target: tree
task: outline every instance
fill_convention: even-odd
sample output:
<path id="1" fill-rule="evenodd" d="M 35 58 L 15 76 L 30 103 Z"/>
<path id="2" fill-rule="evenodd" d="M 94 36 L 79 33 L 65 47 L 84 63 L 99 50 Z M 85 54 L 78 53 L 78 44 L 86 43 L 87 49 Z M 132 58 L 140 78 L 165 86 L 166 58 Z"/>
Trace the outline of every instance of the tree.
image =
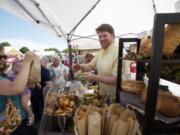
<path id="1" fill-rule="evenodd" d="M 60 54 L 60 51 L 56 48 L 48 48 L 44 50 L 47 51 L 53 51 L 57 53 L 58 54 Z"/>
<path id="2" fill-rule="evenodd" d="M 66 49 L 65 49 L 61 52 L 67 53 L 68 51 L 67 47 Z"/>
<path id="3" fill-rule="evenodd" d="M 60 51 L 56 48 L 48 48 L 44 50 L 47 51 L 53 51 L 59 55 L 61 59 L 62 57 Z"/>
<path id="4" fill-rule="evenodd" d="M 2 42 L 1 44 L 0 42 L 0 46 L 5 46 L 3 47 L 7 46 L 11 46 L 9 42 Z"/>
<path id="5" fill-rule="evenodd" d="M 23 53 L 23 54 L 27 52 L 28 51 L 30 50 L 26 47 L 22 47 L 19 51 Z"/>
<path id="6" fill-rule="evenodd" d="M 77 49 L 73 48 L 72 47 L 72 52 L 75 53 L 76 53 Z M 63 50 L 64 53 L 68 53 L 68 48 L 67 48 Z"/>

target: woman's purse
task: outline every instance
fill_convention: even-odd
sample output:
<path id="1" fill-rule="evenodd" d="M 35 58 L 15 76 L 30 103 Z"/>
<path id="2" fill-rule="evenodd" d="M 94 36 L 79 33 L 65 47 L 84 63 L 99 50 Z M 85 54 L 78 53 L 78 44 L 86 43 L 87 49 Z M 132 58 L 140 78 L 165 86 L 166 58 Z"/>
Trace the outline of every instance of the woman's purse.
<path id="1" fill-rule="evenodd" d="M 20 124 L 21 124 L 22 120 L 20 112 L 21 111 L 14 106 L 12 101 L 10 97 L 8 97 L 6 105 L 6 108 L 4 112 L 0 113 L 2 119 L 0 121 L 0 135 L 8 135 L 15 131 Z"/>

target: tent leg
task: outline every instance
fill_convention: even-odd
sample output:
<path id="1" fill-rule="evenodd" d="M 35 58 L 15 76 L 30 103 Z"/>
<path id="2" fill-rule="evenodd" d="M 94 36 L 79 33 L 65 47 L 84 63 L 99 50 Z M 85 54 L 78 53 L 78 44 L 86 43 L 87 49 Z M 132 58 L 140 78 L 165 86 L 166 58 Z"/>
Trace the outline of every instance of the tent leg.
<path id="1" fill-rule="evenodd" d="M 67 39 L 68 44 L 68 48 L 69 60 L 69 81 L 73 80 L 74 78 L 72 68 L 72 48 L 70 43 L 69 36 L 68 37 L 68 41 Z"/>

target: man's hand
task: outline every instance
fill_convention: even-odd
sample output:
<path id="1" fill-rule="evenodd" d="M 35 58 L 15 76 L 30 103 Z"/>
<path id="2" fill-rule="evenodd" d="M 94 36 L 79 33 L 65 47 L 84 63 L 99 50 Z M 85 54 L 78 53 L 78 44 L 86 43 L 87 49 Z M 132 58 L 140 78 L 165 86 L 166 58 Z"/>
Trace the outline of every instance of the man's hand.
<path id="1" fill-rule="evenodd" d="M 74 73 L 81 69 L 81 66 L 78 64 L 73 64 L 72 67 L 72 69 Z"/>
<path id="2" fill-rule="evenodd" d="M 90 72 L 85 72 L 84 75 L 85 80 L 92 81 L 97 81 L 95 80 L 96 76 L 96 75 Z"/>

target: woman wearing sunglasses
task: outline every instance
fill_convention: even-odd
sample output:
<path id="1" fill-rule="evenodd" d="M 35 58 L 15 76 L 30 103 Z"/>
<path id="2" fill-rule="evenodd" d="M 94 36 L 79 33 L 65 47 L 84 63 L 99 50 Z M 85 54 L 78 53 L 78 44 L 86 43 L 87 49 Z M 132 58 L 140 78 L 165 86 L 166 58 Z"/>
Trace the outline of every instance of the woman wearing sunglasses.
<path id="1" fill-rule="evenodd" d="M 29 73 L 30 69 L 30 66 L 33 61 L 34 54 L 31 52 L 27 52 L 25 55 L 24 60 L 23 60 L 21 69 L 19 73 L 14 81 L 12 81 L 5 79 L 4 78 L 5 72 L 4 74 L 6 67 L 6 60 L 7 56 L 5 54 L 4 47 L 2 46 L 0 46 L 0 95 L 16 95 L 23 92 L 24 89 L 27 84 L 28 80 Z"/>

